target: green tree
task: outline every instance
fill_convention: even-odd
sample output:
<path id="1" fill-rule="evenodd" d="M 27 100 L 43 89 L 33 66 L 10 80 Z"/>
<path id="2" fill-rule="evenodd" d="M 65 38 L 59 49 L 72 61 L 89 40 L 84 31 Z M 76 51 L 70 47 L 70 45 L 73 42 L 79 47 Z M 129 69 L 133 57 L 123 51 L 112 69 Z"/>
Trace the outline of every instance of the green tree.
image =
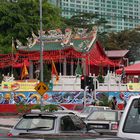
<path id="1" fill-rule="evenodd" d="M 103 70 L 102 61 L 101 64 L 99 68 L 99 74 L 97 78 L 97 79 L 99 82 L 100 83 L 104 83 Z"/>
<path id="2" fill-rule="evenodd" d="M 78 14 L 73 16 L 69 19 L 65 19 L 64 17 L 64 21 L 66 25 L 67 26 L 68 26 L 72 28 L 76 28 L 77 27 L 82 28 L 86 28 L 91 29 L 93 27 L 94 23 L 93 24 L 93 19 L 97 17 L 97 15 L 96 14 L 88 13 L 80 13 L 82 14 Z"/>
<path id="3" fill-rule="evenodd" d="M 108 26 L 106 24 L 108 23 L 107 20 L 103 19 L 105 18 L 100 18 L 99 15 L 92 13 L 81 13 L 73 16 L 69 19 L 64 19 L 64 24 L 65 22 L 66 26 L 68 26 L 72 28 L 77 28 L 75 27 L 82 28 L 88 28 L 86 29 L 91 30 L 94 25 L 95 25 L 99 28 L 102 27 L 104 28 Z"/>
<path id="4" fill-rule="evenodd" d="M 105 41 L 105 40 L 107 33 L 106 31 L 111 28 L 113 27 L 109 25 L 108 26 L 108 21 L 104 18 L 99 16 L 98 14 L 90 13 L 82 13 L 75 15 L 70 18 L 71 19 L 65 19 L 64 17 L 64 21 L 65 25 L 64 27 L 65 29 L 67 25 L 68 26 L 74 30 L 75 32 L 74 28 L 85 28 L 89 30 L 87 31 L 91 31 L 94 25 L 95 26 L 96 26 L 98 30 L 98 40 L 104 43 Z"/>
<path id="5" fill-rule="evenodd" d="M 134 62 L 136 60 L 140 60 L 140 35 L 139 31 L 138 31 L 134 29 L 135 30 L 126 30 L 119 32 L 113 32 L 109 33 L 106 35 L 104 40 L 102 40 L 102 43 L 106 50 L 127 50 L 125 49 L 129 50 L 128 57 L 130 62 Z"/>
<path id="6" fill-rule="evenodd" d="M 43 75 L 44 80 L 43 81 L 47 83 L 49 83 L 51 79 L 51 69 L 49 69 L 47 64 L 44 64 L 44 68 L 43 73 L 44 77 Z"/>
<path id="7" fill-rule="evenodd" d="M 26 44 L 27 40 L 26 38 L 31 36 L 32 31 L 34 31 L 37 35 L 40 28 L 40 21 L 39 4 L 39 0 L 19 0 L 19 1 L 15 3 L 12 2 L 2 1 L 0 3 L 0 47 L 1 53 L 4 53 L 11 52 L 12 37 L 14 40 L 16 39 L 20 40 L 23 44 Z M 62 23 L 60 13 L 60 9 L 57 8 L 50 4 L 46 1 L 43 1 L 42 6 L 43 16 L 42 20 L 43 26 L 43 30 L 53 29 L 61 26 Z"/>

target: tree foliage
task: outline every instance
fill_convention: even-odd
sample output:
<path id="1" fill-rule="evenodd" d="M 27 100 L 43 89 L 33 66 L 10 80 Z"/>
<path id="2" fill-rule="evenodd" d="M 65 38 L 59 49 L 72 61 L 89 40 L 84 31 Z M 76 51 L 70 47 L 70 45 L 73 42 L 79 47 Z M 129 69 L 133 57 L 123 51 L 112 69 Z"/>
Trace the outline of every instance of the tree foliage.
<path id="1" fill-rule="evenodd" d="M 2 53 L 12 52 L 11 51 L 12 38 L 17 39 L 24 43 L 24 45 L 27 41 L 27 39 L 26 38 L 31 36 L 31 32 L 33 31 L 37 34 L 38 34 L 38 30 L 40 30 L 40 16 L 39 1 L 37 0 L 23 0 L 25 1 L 20 0 L 19 1 L 15 3 L 11 2 L 3 1 L 0 2 L 0 45 L 1 54 Z M 42 20 L 43 26 L 43 30 L 53 29 L 61 26 L 62 24 L 60 13 L 60 9 L 57 8 L 48 3 L 46 2 L 48 1 L 43 1 L 42 5 L 42 9 L 43 13 L 42 12 L 43 17 Z"/>
<path id="2" fill-rule="evenodd" d="M 140 59 L 140 32 L 134 29 L 132 30 L 126 30 L 119 32 L 113 32 L 109 33 L 105 36 L 104 40 L 101 40 L 102 43 L 106 50 L 129 50 L 128 57 L 129 57 L 129 61 L 133 62 L 139 59 Z"/>
<path id="3" fill-rule="evenodd" d="M 108 22 L 103 18 L 99 18 L 99 15 L 92 13 L 81 13 L 73 16 L 69 19 L 64 19 L 64 24 L 65 22 L 66 26 L 68 26 L 72 28 L 78 28 L 76 27 L 81 28 L 88 28 L 86 29 L 91 30 L 93 26 L 97 26 L 98 28 L 103 27 L 105 27 Z"/>

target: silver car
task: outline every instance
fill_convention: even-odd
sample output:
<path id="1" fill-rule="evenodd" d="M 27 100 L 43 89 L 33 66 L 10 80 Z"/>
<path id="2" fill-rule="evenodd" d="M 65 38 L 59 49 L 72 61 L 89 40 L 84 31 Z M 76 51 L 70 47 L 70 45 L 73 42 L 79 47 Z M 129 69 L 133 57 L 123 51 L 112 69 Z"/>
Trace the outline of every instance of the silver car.
<path id="1" fill-rule="evenodd" d="M 67 133 L 72 132 L 77 134 L 80 133 L 85 133 L 87 132 L 87 128 L 86 125 L 83 120 L 82 121 L 79 117 L 72 113 L 62 112 L 56 112 L 50 113 L 47 112 L 43 113 L 32 113 L 24 115 L 23 116 L 20 120 L 12 129 L 9 134 L 9 136 L 16 136 L 26 134 L 26 135 L 29 134 L 56 134 Z M 94 133 L 96 134 L 95 130 Z"/>
<path id="2" fill-rule="evenodd" d="M 123 112 L 124 111 L 116 110 L 97 110 L 99 111 L 94 111 L 91 113 L 89 115 L 85 120 L 85 122 L 87 125 L 89 130 L 92 129 L 96 130 L 98 133 L 102 134 L 106 133 L 104 134 L 115 134 L 117 133 L 120 119 Z"/>

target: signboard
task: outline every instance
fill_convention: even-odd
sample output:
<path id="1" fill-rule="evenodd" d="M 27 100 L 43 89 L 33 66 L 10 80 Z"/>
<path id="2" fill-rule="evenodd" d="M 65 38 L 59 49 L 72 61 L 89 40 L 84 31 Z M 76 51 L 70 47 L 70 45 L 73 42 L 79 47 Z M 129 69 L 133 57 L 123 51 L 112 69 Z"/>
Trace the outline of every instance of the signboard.
<path id="1" fill-rule="evenodd" d="M 38 83 L 38 81 L 28 82 L 12 81 L 14 82 L 6 82 L 2 81 L 1 88 L 2 91 L 35 91 L 35 88 Z"/>
<path id="2" fill-rule="evenodd" d="M 127 83 L 128 92 L 129 91 L 140 91 L 140 83 Z"/>
<path id="3" fill-rule="evenodd" d="M 48 91 L 49 87 L 43 82 L 39 82 L 41 83 L 38 83 L 36 87 L 35 88 L 35 89 L 41 96 L 44 95 L 45 92 Z"/>

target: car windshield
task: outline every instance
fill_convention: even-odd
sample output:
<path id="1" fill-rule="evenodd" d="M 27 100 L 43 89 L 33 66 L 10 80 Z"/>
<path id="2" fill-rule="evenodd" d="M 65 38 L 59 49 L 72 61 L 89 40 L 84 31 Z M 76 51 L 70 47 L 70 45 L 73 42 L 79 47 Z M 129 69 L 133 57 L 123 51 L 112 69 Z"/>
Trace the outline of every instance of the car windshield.
<path id="1" fill-rule="evenodd" d="M 140 133 L 140 114 L 139 110 L 138 99 L 135 99 L 132 103 L 128 112 L 127 115 L 125 122 L 125 124 L 123 130 L 124 132 L 131 133 Z"/>
<path id="2" fill-rule="evenodd" d="M 20 121 L 16 126 L 15 129 L 19 129 L 32 130 L 37 130 L 35 129 L 40 130 L 49 130 L 53 129 L 54 125 L 55 118 L 53 117 L 44 116 L 42 117 L 38 116 L 32 117 L 34 116 L 30 116 L 26 117 L 23 117 Z"/>
<path id="3" fill-rule="evenodd" d="M 95 110 L 99 110 L 95 107 L 86 107 L 80 112 L 83 113 L 89 113 Z"/>
<path id="4" fill-rule="evenodd" d="M 95 106 L 88 106 L 84 108 L 81 112 L 82 113 L 88 113 L 98 110 L 110 110 L 110 108 L 109 107 Z"/>
<path id="5" fill-rule="evenodd" d="M 114 112 L 101 111 L 97 112 L 99 111 L 95 112 L 94 112 L 89 115 L 87 119 L 88 120 L 97 120 L 110 121 L 115 121 L 116 119 L 116 113 Z"/>

